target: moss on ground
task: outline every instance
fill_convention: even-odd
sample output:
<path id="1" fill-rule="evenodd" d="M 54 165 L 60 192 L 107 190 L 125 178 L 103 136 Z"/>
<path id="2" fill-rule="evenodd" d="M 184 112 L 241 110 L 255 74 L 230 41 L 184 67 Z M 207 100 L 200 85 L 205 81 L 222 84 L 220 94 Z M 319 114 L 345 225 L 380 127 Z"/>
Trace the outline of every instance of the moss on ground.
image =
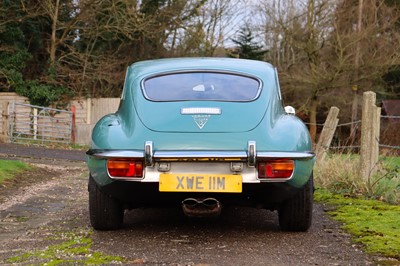
<path id="1" fill-rule="evenodd" d="M 77 265 L 104 265 L 123 262 L 123 258 L 115 256 L 106 255 L 99 252 L 91 252 L 92 241 L 90 237 L 91 232 L 79 232 L 77 233 L 63 233 L 53 239 L 55 241 L 63 241 L 59 244 L 52 245 L 42 250 L 31 251 L 17 256 L 12 257 L 6 260 L 6 263 L 39 263 L 45 265 Z"/>
<path id="2" fill-rule="evenodd" d="M 354 236 L 354 241 L 363 245 L 368 253 L 373 254 L 378 254 L 389 257 L 400 259 L 400 206 L 387 204 L 377 200 L 369 200 L 354 198 L 349 198 L 334 194 L 322 189 L 317 189 L 314 197 L 316 201 L 335 206 L 334 210 L 329 211 L 330 216 L 343 223 L 343 228 Z"/>

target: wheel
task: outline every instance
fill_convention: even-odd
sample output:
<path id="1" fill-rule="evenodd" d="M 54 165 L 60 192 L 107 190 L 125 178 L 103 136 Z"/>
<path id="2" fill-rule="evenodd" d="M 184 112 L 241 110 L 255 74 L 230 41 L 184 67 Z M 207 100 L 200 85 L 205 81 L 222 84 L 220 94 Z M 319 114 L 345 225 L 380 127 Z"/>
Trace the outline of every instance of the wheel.
<path id="1" fill-rule="evenodd" d="M 95 230 L 115 230 L 121 228 L 123 223 L 123 217 L 124 211 L 121 204 L 115 199 L 101 191 L 98 187 L 92 176 L 90 174 L 89 179 L 88 187 L 89 195 L 89 208 L 90 222 L 92 226 Z"/>
<path id="2" fill-rule="evenodd" d="M 312 173 L 309 180 L 296 196 L 282 203 L 278 211 L 280 228 L 284 231 L 307 231 L 310 227 L 312 222 L 313 200 L 313 194 L 314 190 L 313 185 L 313 176 Z"/>

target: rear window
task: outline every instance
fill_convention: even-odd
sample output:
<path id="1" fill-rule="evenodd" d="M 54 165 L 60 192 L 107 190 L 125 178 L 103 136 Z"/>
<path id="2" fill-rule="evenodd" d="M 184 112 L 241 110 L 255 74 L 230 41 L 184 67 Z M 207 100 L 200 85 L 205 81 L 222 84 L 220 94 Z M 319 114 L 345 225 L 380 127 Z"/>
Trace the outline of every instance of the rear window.
<path id="1" fill-rule="evenodd" d="M 260 92 L 260 82 L 254 78 L 241 75 L 223 73 L 203 72 L 191 72 L 189 73 L 175 73 L 158 76 L 147 79 L 143 82 L 143 91 L 146 98 L 153 101 L 174 101 L 197 100 L 232 101 L 251 101 L 257 98 Z"/>

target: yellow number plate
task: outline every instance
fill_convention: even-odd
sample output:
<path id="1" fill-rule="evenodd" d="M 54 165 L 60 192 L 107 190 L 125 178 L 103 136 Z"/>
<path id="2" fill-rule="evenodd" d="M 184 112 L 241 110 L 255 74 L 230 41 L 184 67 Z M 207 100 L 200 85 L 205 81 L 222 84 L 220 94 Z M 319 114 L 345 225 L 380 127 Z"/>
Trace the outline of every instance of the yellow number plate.
<path id="1" fill-rule="evenodd" d="M 242 175 L 229 175 L 207 174 L 160 174 L 159 191 L 164 192 L 216 192 L 225 193 L 238 193 L 242 192 Z"/>

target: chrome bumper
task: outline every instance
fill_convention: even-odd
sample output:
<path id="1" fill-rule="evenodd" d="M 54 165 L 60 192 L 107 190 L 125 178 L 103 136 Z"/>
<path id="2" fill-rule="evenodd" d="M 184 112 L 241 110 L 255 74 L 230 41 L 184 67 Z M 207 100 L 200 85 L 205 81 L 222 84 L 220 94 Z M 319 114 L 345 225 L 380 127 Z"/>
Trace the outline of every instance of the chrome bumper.
<path id="1" fill-rule="evenodd" d="M 177 173 L 211 173 L 220 174 L 233 173 L 242 175 L 243 183 L 260 183 L 256 167 L 257 160 L 276 159 L 309 160 L 314 158 L 315 154 L 311 152 L 257 152 L 255 142 L 249 142 L 248 151 L 199 151 L 195 150 L 179 151 L 153 151 L 153 144 L 147 141 L 143 150 L 99 150 L 95 149 L 89 150 L 86 154 L 91 157 L 99 159 L 138 158 L 143 159 L 146 165 L 144 172 L 144 178 L 132 180 L 129 181 L 150 182 L 158 182 L 160 173 L 172 172 Z"/>
<path id="2" fill-rule="evenodd" d="M 100 159 L 117 158 L 143 158 L 147 165 L 150 166 L 154 164 L 154 162 L 167 161 L 236 161 L 247 162 L 247 166 L 255 166 L 257 159 L 279 159 L 308 160 L 315 157 L 315 153 L 311 151 L 299 152 L 281 152 L 277 151 L 257 152 L 255 142 L 249 140 L 247 151 L 203 151 L 195 150 L 173 151 L 153 151 L 153 143 L 148 141 L 145 145 L 144 150 L 116 150 L 94 149 L 88 150 L 86 154 Z"/>

